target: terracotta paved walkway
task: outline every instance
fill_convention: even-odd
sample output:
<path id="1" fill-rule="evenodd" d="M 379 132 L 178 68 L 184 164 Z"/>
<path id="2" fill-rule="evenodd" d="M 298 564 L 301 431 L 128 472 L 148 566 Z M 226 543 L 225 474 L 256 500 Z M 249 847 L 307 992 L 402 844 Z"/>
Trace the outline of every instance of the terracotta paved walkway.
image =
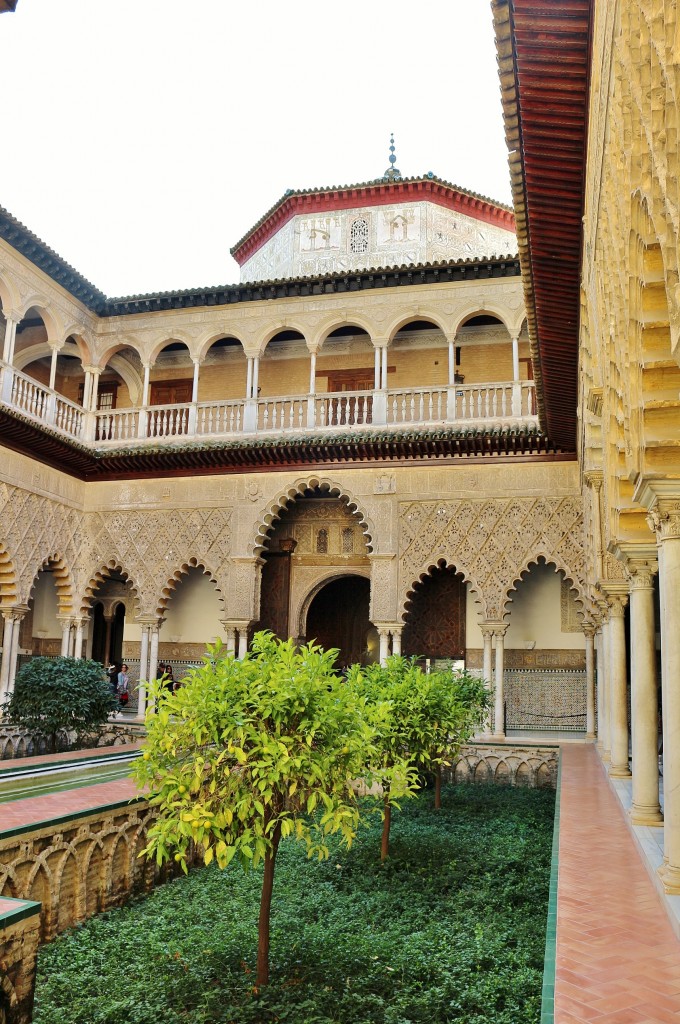
<path id="1" fill-rule="evenodd" d="M 591 745 L 563 745 L 560 831 L 554 1024 L 680 1024 L 680 942 L 675 938 L 664 909 L 639 856 L 618 802 L 610 788 L 597 754 Z"/>

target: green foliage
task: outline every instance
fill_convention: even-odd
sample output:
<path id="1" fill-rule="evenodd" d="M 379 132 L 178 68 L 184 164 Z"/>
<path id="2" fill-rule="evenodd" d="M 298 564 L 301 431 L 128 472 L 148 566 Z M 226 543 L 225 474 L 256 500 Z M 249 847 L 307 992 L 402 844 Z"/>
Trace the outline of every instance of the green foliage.
<path id="1" fill-rule="evenodd" d="M 251 651 L 241 662 L 226 654 L 219 645 L 210 649 L 202 667 L 193 670 L 176 692 L 167 695 L 157 688 L 158 712 L 147 716 L 148 735 L 142 759 L 137 762 L 135 773 L 139 787 L 148 787 L 161 814 L 150 834 L 149 850 L 161 864 L 172 852 L 185 869 L 190 842 L 203 846 L 206 864 L 214 858 L 222 869 L 235 858 L 246 868 L 255 867 L 271 849 L 277 828 L 283 838 L 291 834 L 306 844 L 308 855 L 327 856 L 327 836 L 338 831 L 349 847 L 358 828 L 359 812 L 353 781 L 371 774 L 371 764 L 377 757 L 376 729 L 382 713 L 379 706 L 367 713 L 366 699 L 334 672 L 335 651 L 326 652 L 312 644 L 297 650 L 292 641 L 281 642 L 268 632 L 255 635 Z"/>
<path id="2" fill-rule="evenodd" d="M 77 743 L 92 737 L 105 723 L 109 715 L 117 706 L 117 701 L 111 692 L 110 683 L 102 665 L 94 661 L 64 657 L 51 658 L 36 657 L 21 668 L 16 677 L 14 691 L 2 708 L 6 722 L 23 727 L 31 733 L 48 737 L 54 751 L 59 733 L 75 732 Z"/>
<path id="3" fill-rule="evenodd" d="M 544 791 L 468 786 L 444 787 L 442 812 L 434 816 L 425 796 L 407 802 L 394 830 L 392 858 L 381 866 L 374 854 L 379 823 L 373 818 L 348 851 L 332 836 L 330 859 L 307 861 L 303 844 L 282 842 L 277 871 L 277 898 L 272 921 L 275 952 L 270 986 L 254 992 L 255 941 L 261 871 L 222 873 L 210 867 L 163 886 L 140 901 L 99 916 L 44 946 L 39 953 L 35 1024 L 299 1024 L 538 1024 L 555 794 Z"/>

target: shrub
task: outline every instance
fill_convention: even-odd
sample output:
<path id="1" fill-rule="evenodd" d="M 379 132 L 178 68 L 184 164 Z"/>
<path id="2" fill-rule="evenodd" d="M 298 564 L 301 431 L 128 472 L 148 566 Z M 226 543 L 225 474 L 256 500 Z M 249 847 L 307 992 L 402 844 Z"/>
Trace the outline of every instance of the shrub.
<path id="1" fill-rule="evenodd" d="M 3 705 L 3 716 L 8 723 L 19 726 L 39 737 L 45 737 L 49 751 L 56 752 L 59 734 L 74 734 L 78 745 L 96 736 L 118 704 L 111 691 L 110 683 L 102 665 L 94 661 L 64 657 L 52 658 L 36 657 L 21 668 L 16 677 L 14 691 Z"/>

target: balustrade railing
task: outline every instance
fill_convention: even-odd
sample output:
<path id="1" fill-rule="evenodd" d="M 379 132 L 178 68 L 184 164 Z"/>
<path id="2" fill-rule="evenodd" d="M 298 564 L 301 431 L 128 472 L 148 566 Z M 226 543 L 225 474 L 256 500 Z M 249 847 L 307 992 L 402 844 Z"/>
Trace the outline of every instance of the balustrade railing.
<path id="1" fill-rule="evenodd" d="M 536 422 L 536 397 L 534 381 L 420 387 L 367 391 L 339 392 L 241 400 L 237 399 L 89 412 L 0 361 L 0 403 L 64 434 L 82 441 L 106 446 L 140 444 L 150 440 L 201 437 L 227 437 L 314 431 L 328 433 L 377 427 L 389 427 L 407 424 L 435 425 Z"/>

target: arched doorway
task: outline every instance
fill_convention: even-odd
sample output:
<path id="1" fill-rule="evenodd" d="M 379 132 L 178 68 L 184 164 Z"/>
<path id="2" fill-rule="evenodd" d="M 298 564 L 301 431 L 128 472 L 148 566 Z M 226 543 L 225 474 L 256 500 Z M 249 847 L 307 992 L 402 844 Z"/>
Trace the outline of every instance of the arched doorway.
<path id="1" fill-rule="evenodd" d="M 363 576 L 349 575 L 331 581 L 321 588 L 312 600 L 307 613 L 306 640 L 314 640 L 325 649 L 338 648 L 340 652 L 337 661 L 338 667 L 345 668 L 354 663 L 364 664 L 375 660 L 375 645 L 370 643 L 375 630 L 369 619 L 370 591 L 370 581 Z"/>
<path id="2" fill-rule="evenodd" d="M 453 567 L 441 565 L 431 571 L 426 577 L 415 584 L 407 604 L 405 624 L 402 637 L 402 650 L 405 655 L 431 659 L 464 659 L 466 646 L 466 584 L 461 574 Z"/>

